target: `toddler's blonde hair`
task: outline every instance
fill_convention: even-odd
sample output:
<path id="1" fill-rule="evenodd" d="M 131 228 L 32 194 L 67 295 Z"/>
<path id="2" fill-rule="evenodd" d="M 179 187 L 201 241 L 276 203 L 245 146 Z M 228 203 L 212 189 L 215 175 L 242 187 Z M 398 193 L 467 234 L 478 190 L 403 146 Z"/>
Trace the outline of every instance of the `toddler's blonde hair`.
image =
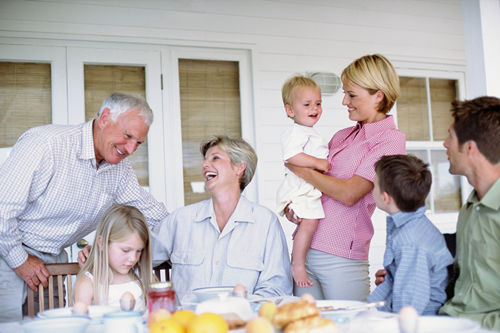
<path id="1" fill-rule="evenodd" d="M 309 87 L 315 89 L 321 90 L 318 84 L 314 80 L 309 77 L 303 75 L 297 74 L 290 78 L 283 84 L 282 91 L 282 98 L 284 105 L 292 105 L 295 89 L 299 87 Z"/>

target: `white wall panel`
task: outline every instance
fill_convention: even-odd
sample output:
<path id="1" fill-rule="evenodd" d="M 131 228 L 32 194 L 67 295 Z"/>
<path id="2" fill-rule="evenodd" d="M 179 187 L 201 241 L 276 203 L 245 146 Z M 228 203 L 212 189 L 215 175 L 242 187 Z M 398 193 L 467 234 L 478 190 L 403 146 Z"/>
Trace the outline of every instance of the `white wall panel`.
<path id="1" fill-rule="evenodd" d="M 329 71 L 340 75 L 343 68 L 354 59 L 368 53 L 383 53 L 400 68 L 448 69 L 465 71 L 465 54 L 461 2 L 456 0 L 375 0 L 256 0 L 252 1 L 234 0 L 98 0 L 0 0 L 0 37 L 14 39 L 16 43 L 26 43 L 27 39 L 41 43 L 46 40 L 59 45 L 73 45 L 86 42 L 101 43 L 104 48 L 125 44 L 132 48 L 148 50 L 167 49 L 172 46 L 226 48 L 250 51 L 253 93 L 252 99 L 255 145 L 259 158 L 257 189 L 259 202 L 274 209 L 274 193 L 282 177 L 282 166 L 280 160 L 279 134 L 290 122 L 284 114 L 280 92 L 283 82 L 294 73 L 310 71 Z M 326 141 L 339 129 L 350 125 L 340 91 L 336 95 L 323 98 L 324 113 L 317 128 Z M 377 213 L 375 219 L 376 234 L 370 259 L 374 269 L 381 264 L 385 234 L 385 215 Z M 289 237 L 293 227 L 290 223 L 283 223 Z"/>

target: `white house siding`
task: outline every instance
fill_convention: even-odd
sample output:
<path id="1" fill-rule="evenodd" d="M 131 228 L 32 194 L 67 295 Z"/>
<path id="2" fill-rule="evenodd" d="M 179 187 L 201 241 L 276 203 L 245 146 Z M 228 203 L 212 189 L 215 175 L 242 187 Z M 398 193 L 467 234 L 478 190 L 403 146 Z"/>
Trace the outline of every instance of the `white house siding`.
<path id="1" fill-rule="evenodd" d="M 373 0 L 195 0 L 191 1 L 131 0 L 0 0 L 0 38 L 18 43 L 52 43 L 60 45 L 88 42 L 101 42 L 104 48 L 113 47 L 114 43 L 125 43 L 149 49 L 166 46 L 228 48 L 246 50 L 251 54 L 254 118 L 254 142 L 259 158 L 257 181 L 258 200 L 262 204 L 274 209 L 275 192 L 282 178 L 283 167 L 280 158 L 279 134 L 290 122 L 283 111 L 280 90 L 285 79 L 297 72 L 329 71 L 339 74 L 346 65 L 357 57 L 371 53 L 382 53 L 392 60 L 398 69 L 441 69 L 465 72 L 465 58 L 461 0 Z M 342 92 L 323 98 L 324 112 L 317 128 L 327 141 L 339 129 L 352 125 L 341 102 Z M 370 257 L 372 273 L 381 266 L 385 229 L 384 215 L 378 212 L 374 221 L 376 232 Z M 289 238 L 293 228 L 290 223 L 284 221 L 283 225 Z"/>

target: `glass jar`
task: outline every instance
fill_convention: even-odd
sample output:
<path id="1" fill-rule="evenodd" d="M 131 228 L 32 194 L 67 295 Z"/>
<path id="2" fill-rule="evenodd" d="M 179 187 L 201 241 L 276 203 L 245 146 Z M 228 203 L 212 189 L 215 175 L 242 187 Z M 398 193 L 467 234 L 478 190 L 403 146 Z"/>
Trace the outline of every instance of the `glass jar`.
<path id="1" fill-rule="evenodd" d="M 172 282 L 166 281 L 168 282 L 163 282 L 155 283 L 151 284 L 149 293 L 148 294 L 148 309 L 150 314 L 157 309 L 165 309 L 172 313 L 176 310 L 176 299 L 175 292 Z"/>

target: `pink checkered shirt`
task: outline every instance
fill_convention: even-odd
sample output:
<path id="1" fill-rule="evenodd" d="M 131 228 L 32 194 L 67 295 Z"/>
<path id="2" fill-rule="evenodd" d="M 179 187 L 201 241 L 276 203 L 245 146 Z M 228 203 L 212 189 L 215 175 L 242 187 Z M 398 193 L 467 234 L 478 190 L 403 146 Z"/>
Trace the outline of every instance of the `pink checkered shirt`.
<path id="1" fill-rule="evenodd" d="M 382 155 L 405 154 L 405 136 L 401 131 L 397 130 L 392 116 L 388 116 L 384 119 L 374 123 L 369 123 L 362 126 L 359 123 L 355 126 L 338 131 L 329 142 L 329 152 L 328 159 L 332 168 L 327 174 L 336 178 L 348 179 L 355 175 L 362 177 L 373 182 L 375 175 L 374 164 Z M 316 231 L 312 239 L 311 248 L 345 258 L 357 260 L 367 260 L 370 242 L 374 232 L 371 217 L 375 209 L 375 203 L 371 191 L 350 208 L 324 194 L 321 199 L 325 213 L 325 218 L 320 220 Z"/>

